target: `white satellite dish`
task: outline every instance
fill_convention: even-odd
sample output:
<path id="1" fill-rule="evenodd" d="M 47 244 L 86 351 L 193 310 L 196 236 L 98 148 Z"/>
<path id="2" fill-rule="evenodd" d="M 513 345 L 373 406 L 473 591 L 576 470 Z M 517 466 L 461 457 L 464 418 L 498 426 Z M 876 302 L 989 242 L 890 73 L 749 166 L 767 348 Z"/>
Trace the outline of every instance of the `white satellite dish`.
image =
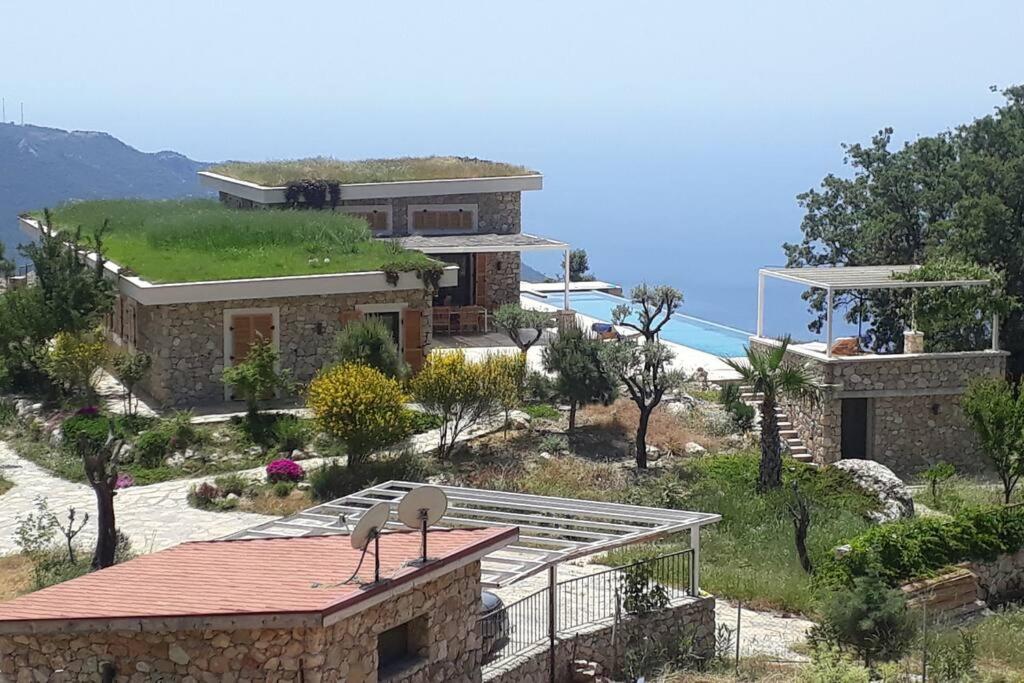
<path id="1" fill-rule="evenodd" d="M 380 582 L 379 538 L 381 533 L 385 528 L 390 518 L 390 505 L 386 502 L 381 502 L 374 505 L 363 513 L 351 534 L 350 541 L 353 548 L 363 551 L 364 557 L 371 540 L 374 545 L 374 583 Z"/>
<path id="2" fill-rule="evenodd" d="M 419 530 L 421 534 L 421 562 L 425 564 L 428 560 L 427 547 L 427 533 L 430 526 L 435 524 L 442 519 L 448 508 L 448 500 L 446 495 L 440 488 L 433 486 L 422 486 L 413 489 L 403 497 L 399 504 L 398 511 L 398 519 L 408 527 Z"/>

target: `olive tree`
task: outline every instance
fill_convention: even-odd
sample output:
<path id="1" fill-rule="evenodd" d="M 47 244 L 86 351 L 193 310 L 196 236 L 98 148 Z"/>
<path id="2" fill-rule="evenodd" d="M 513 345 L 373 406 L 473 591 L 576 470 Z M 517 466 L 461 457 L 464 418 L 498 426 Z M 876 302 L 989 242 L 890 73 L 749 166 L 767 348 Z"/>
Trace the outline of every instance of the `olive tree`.
<path id="1" fill-rule="evenodd" d="M 493 319 L 499 328 L 503 330 L 518 348 L 525 354 L 542 337 L 545 328 L 549 326 L 551 321 L 551 314 L 547 312 L 524 308 L 517 304 L 505 304 L 495 312 Z"/>

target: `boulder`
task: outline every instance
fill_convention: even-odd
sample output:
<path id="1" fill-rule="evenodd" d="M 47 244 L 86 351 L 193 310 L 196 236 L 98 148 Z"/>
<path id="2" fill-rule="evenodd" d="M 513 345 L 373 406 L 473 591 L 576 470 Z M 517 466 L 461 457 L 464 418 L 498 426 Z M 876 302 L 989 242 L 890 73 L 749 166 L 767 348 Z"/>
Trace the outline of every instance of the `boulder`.
<path id="1" fill-rule="evenodd" d="M 691 442 L 685 443 L 684 451 L 687 455 L 692 456 L 697 456 L 705 454 L 706 450 L 703 446 L 696 442 Z"/>
<path id="2" fill-rule="evenodd" d="M 850 474 L 856 484 L 863 490 L 878 499 L 881 504 L 881 510 L 871 513 L 872 521 L 889 522 L 914 516 L 914 505 L 909 489 L 904 482 L 885 466 L 872 460 L 844 459 L 830 465 Z"/>
<path id="3" fill-rule="evenodd" d="M 514 410 L 509 413 L 508 427 L 515 430 L 528 429 L 531 423 L 531 419 L 530 415 L 522 411 Z"/>

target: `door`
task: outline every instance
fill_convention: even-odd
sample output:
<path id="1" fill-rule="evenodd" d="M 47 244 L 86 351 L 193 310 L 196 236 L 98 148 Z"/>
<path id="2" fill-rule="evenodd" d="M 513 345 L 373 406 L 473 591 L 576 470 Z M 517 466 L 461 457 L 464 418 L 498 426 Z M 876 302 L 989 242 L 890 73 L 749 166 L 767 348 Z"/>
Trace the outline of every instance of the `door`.
<path id="1" fill-rule="evenodd" d="M 425 351 L 422 338 L 422 311 L 408 308 L 403 310 L 402 316 L 404 331 L 404 358 L 414 373 L 421 369 L 425 358 Z"/>
<path id="2" fill-rule="evenodd" d="M 226 366 L 235 366 L 245 361 L 253 344 L 263 341 L 274 343 L 274 316 L 270 312 L 250 314 L 231 314 L 229 321 L 228 337 L 230 342 L 227 349 L 228 355 Z M 233 387 L 225 386 L 226 398 L 231 401 L 239 398 L 233 393 Z"/>
<path id="3" fill-rule="evenodd" d="M 869 399 L 863 398 L 842 399 L 841 408 L 841 458 L 846 459 L 867 459 L 869 455 L 868 449 L 869 439 Z"/>

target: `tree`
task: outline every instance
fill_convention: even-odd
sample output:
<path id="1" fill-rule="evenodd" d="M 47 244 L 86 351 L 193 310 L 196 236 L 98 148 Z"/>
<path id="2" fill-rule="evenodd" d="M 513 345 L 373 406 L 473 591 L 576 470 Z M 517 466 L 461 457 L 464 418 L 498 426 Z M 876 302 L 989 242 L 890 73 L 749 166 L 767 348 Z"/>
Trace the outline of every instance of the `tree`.
<path id="1" fill-rule="evenodd" d="M 905 598 L 901 590 L 889 588 L 879 577 L 856 577 L 853 587 L 837 591 L 828 596 L 822 607 L 822 626 L 814 628 L 814 635 L 826 641 L 838 641 L 839 646 L 851 646 L 869 667 L 873 661 L 898 659 L 905 654 L 916 633 L 915 623 L 907 608 Z"/>
<path id="2" fill-rule="evenodd" d="M 962 407 L 979 439 L 982 449 L 995 468 L 1002 484 L 1004 503 L 1009 504 L 1014 490 L 1024 472 L 1024 393 L 1019 385 L 1015 386 L 1001 378 L 987 378 L 978 380 L 971 384 L 962 399 Z"/>
<path id="3" fill-rule="evenodd" d="M 110 356 L 105 342 L 95 333 L 74 333 L 61 331 L 55 336 L 45 353 L 41 364 L 44 371 L 66 394 L 83 396 L 90 405 L 97 398 L 92 378 Z"/>
<path id="4" fill-rule="evenodd" d="M 569 273 L 571 281 L 591 281 L 595 278 L 589 272 L 590 269 L 588 255 L 584 249 L 575 249 L 570 251 L 569 264 Z"/>
<path id="5" fill-rule="evenodd" d="M 813 567 L 806 544 L 807 536 L 811 521 L 811 511 L 810 502 L 801 490 L 798 483 L 793 480 L 791 490 L 791 497 L 787 504 L 787 508 L 794 526 L 794 536 L 797 553 L 802 569 L 808 574 L 813 573 Z"/>
<path id="6" fill-rule="evenodd" d="M 334 344 L 334 356 L 340 364 L 356 363 L 375 368 L 387 376 L 399 379 L 406 377 L 409 373 L 409 367 L 402 357 L 398 347 L 393 338 L 391 329 L 378 317 L 348 322 L 337 335 Z"/>
<path id="7" fill-rule="evenodd" d="M 496 353 L 487 355 L 484 361 L 484 370 L 486 381 L 495 397 L 499 406 L 504 413 L 506 437 L 510 419 L 510 413 L 521 405 L 524 390 L 527 367 L 526 356 L 522 353 Z"/>
<path id="8" fill-rule="evenodd" d="M 546 371 L 554 373 L 557 393 L 570 405 L 568 432 L 574 433 L 578 406 L 598 402 L 609 403 L 615 396 L 615 382 L 602 357 L 602 342 L 588 335 L 579 325 L 573 324 L 560 331 L 558 335 L 543 351 L 543 364 Z"/>
<path id="9" fill-rule="evenodd" d="M 410 385 L 415 398 L 425 411 L 440 418 L 438 457 L 444 459 L 450 457 L 459 436 L 482 420 L 495 415 L 499 408 L 498 398 L 491 387 L 484 363 L 467 361 L 464 352 L 458 351 L 430 354 L 423 368 L 411 381 Z"/>
<path id="10" fill-rule="evenodd" d="M 278 370 L 279 355 L 270 340 L 256 340 L 250 347 L 248 353 L 243 361 L 233 366 L 224 369 L 222 375 L 224 382 L 234 388 L 236 392 L 242 396 L 247 405 L 247 417 L 251 425 L 258 421 L 261 401 L 273 396 L 278 389 L 288 390 L 291 386 L 290 375 L 287 370 Z"/>
<path id="11" fill-rule="evenodd" d="M 758 485 L 758 491 L 762 492 L 780 487 L 782 482 L 781 444 L 776 409 L 782 396 L 799 399 L 812 397 L 816 391 L 813 378 L 803 366 L 785 363 L 785 357 L 790 341 L 788 337 L 783 339 L 779 345 L 766 349 L 746 348 L 746 360 L 722 359 L 740 375 L 742 383 L 749 387 L 752 392 L 763 396 L 759 407 L 761 418 L 760 448 L 761 452 Z"/>
<path id="12" fill-rule="evenodd" d="M 603 346 L 606 366 L 625 386 L 639 413 L 638 427 L 635 440 L 637 466 L 642 469 L 647 467 L 647 451 L 646 436 L 651 415 L 675 380 L 675 375 L 667 367 L 675 354 L 657 340 L 657 335 L 682 303 L 682 293 L 669 286 L 651 287 L 643 283 L 630 292 L 631 305 L 619 305 L 612 312 L 613 324 L 631 328 L 639 332 L 644 341 L 641 345 L 632 339 L 619 340 Z"/>
<path id="13" fill-rule="evenodd" d="M 123 401 L 126 415 L 132 416 L 136 413 L 138 401 L 134 393 L 135 387 L 145 376 L 151 366 L 151 357 L 144 353 L 128 351 L 115 355 L 113 361 L 114 372 L 124 388 Z"/>
<path id="14" fill-rule="evenodd" d="M 790 266 L 819 265 L 866 265 L 927 264 L 939 258 L 969 264 L 1001 274 L 1002 295 L 1015 302 L 1024 298 L 1024 240 L 1018 239 L 1024 227 L 1024 86 L 1015 86 L 1004 91 L 1005 103 L 993 113 L 952 130 L 915 140 L 892 150 L 892 128 L 883 129 L 867 144 L 844 145 L 846 162 L 854 171 L 848 176 L 827 175 L 819 187 L 797 197 L 806 212 L 801 227 L 805 236 L 799 244 L 784 244 Z M 848 321 L 870 320 L 866 334 L 868 346 L 876 350 L 902 349 L 902 333 L 909 320 L 909 297 L 904 290 L 883 290 L 867 293 L 846 313 Z M 918 311 L 917 323 L 931 326 L 945 348 L 957 343 L 968 347 L 980 336 L 992 336 L 988 320 L 981 318 L 962 328 L 954 324 L 934 329 L 944 318 L 929 322 L 926 312 Z M 1011 374 L 1018 375 L 1024 370 L 1024 312 L 1016 305 L 1001 324 L 1001 343 L 1011 354 Z M 824 298 L 820 292 L 804 294 L 816 316 L 810 327 L 815 331 L 822 329 Z M 956 305 L 953 289 L 933 294 Z M 976 302 L 961 302 L 958 318 L 962 318 Z"/>
<path id="15" fill-rule="evenodd" d="M 91 565 L 93 569 L 101 569 L 114 565 L 118 542 L 114 505 L 119 465 L 125 444 L 111 433 L 104 444 L 98 446 L 83 435 L 74 446 L 83 462 L 86 477 L 93 489 L 97 500 L 97 538 L 95 551 Z"/>
<path id="16" fill-rule="evenodd" d="M 549 326 L 551 321 L 551 313 L 532 309 L 525 309 L 517 304 L 505 304 L 494 313 L 493 321 L 501 328 L 523 353 L 527 353 L 543 334 L 545 328 Z M 524 333 L 528 333 L 524 341 Z"/>
<path id="17" fill-rule="evenodd" d="M 350 363 L 333 366 L 321 371 L 309 385 L 307 402 L 321 428 L 328 434 L 345 443 L 349 468 L 356 469 L 375 451 L 400 441 L 408 436 L 411 430 L 409 416 L 405 407 L 406 397 L 398 381 L 369 366 Z"/>

